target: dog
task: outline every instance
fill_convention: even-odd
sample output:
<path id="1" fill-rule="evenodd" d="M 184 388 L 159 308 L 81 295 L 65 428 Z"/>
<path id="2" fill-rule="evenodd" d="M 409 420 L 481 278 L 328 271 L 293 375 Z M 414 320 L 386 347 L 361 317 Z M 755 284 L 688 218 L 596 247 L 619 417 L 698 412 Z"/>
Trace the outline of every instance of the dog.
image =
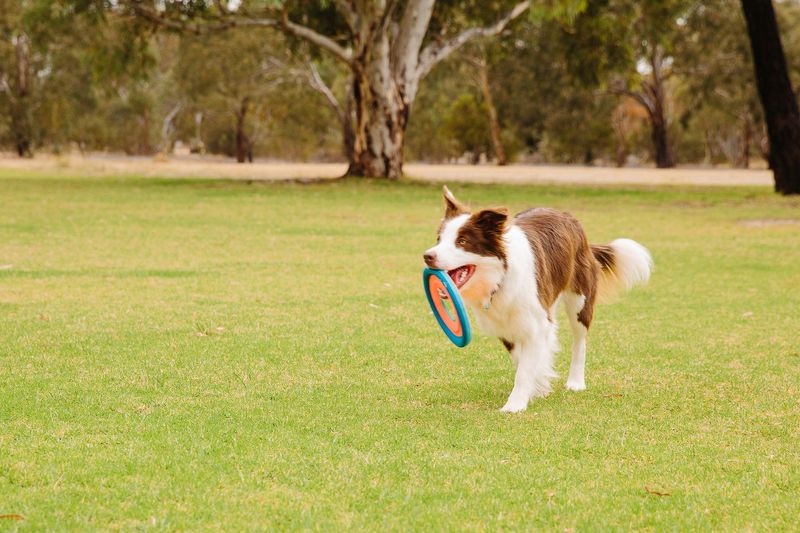
<path id="1" fill-rule="evenodd" d="M 547 396 L 552 391 L 551 381 L 556 375 L 553 368 L 554 356 L 558 348 L 555 314 L 557 304 L 563 301 L 573 333 L 572 356 L 566 388 L 572 391 L 585 391 L 586 340 L 597 300 L 648 282 L 653 269 L 653 261 L 647 249 L 631 239 L 617 239 L 606 245 L 590 245 L 581 224 L 569 213 L 546 208 L 527 209 L 510 219 L 506 208 L 491 208 L 472 212 L 444 186 L 445 213 L 437 232 L 437 244 L 423 253 L 423 260 L 428 267 L 447 271 L 473 315 L 479 328 L 488 334 L 498 337 L 510 354 L 516 369 L 513 389 L 501 411 L 515 413 L 526 409 L 531 399 Z"/>

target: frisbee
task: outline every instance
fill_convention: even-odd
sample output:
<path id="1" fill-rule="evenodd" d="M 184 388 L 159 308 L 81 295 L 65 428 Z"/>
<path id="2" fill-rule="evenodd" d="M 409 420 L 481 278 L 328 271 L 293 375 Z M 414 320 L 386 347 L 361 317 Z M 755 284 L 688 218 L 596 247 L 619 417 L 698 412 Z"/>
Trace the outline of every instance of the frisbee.
<path id="1" fill-rule="evenodd" d="M 471 332 L 468 315 L 459 291 L 446 271 L 427 268 L 423 272 L 423 284 L 427 299 L 433 313 L 439 325 L 450 340 L 458 347 L 465 347 L 471 341 Z"/>

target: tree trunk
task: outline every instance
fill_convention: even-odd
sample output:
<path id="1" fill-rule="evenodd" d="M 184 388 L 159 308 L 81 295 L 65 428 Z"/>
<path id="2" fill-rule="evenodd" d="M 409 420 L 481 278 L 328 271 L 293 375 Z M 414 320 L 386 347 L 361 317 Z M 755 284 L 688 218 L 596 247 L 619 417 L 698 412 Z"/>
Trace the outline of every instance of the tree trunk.
<path id="1" fill-rule="evenodd" d="M 653 144 L 655 160 L 657 168 L 671 168 L 675 166 L 675 160 L 670 143 L 668 132 L 668 120 L 666 110 L 666 96 L 664 84 L 664 78 L 661 71 L 663 58 L 661 50 L 657 46 L 651 58 L 652 78 L 651 84 L 646 87 L 651 104 L 648 112 L 651 122 L 651 137 Z"/>
<path id="2" fill-rule="evenodd" d="M 159 152 L 166 156 L 172 151 L 172 137 L 175 131 L 174 121 L 176 117 L 183 107 L 183 102 L 177 102 L 169 112 L 165 116 L 162 122 L 160 147 Z"/>
<path id="3" fill-rule="evenodd" d="M 19 157 L 33 157 L 32 146 L 33 121 L 30 114 L 29 103 L 30 88 L 29 84 L 30 74 L 29 53 L 29 40 L 26 34 L 18 34 L 11 39 L 15 49 L 16 69 L 16 75 L 11 114 L 11 127 L 17 153 Z"/>
<path id="4" fill-rule="evenodd" d="M 244 163 L 249 159 L 252 163 L 252 158 L 250 148 L 250 142 L 245 130 L 245 123 L 249 104 L 249 100 L 246 96 L 241 102 L 239 110 L 236 113 L 235 157 L 238 163 Z"/>
<path id="5" fill-rule="evenodd" d="M 704 132 L 704 155 L 703 164 L 709 166 L 713 166 L 713 152 L 711 138 L 711 134 L 707 128 Z"/>
<path id="6" fill-rule="evenodd" d="M 355 132 L 354 128 L 355 118 L 355 109 L 353 89 L 355 84 L 351 82 L 346 96 L 344 108 L 340 114 L 340 119 L 342 131 L 342 138 L 344 154 L 347 159 L 348 165 L 347 175 L 356 175 L 355 171 Z"/>
<path id="7" fill-rule="evenodd" d="M 784 194 L 800 194 L 800 113 L 795 95 L 790 83 L 776 18 L 771 0 L 742 0 L 742 5 L 747 25 L 753 56 L 757 85 L 766 120 L 769 140 L 769 162 L 774 174 L 776 192 Z"/>
<path id="8" fill-rule="evenodd" d="M 663 116 L 655 116 L 651 117 L 651 139 L 653 144 L 656 164 L 657 168 L 671 168 L 675 166 L 674 157 L 672 153 L 669 141 L 667 125 Z"/>
<path id="9" fill-rule="evenodd" d="M 737 161 L 737 167 L 746 169 L 749 168 L 751 146 L 752 134 L 752 127 L 748 116 L 743 119 L 742 132 L 740 146 L 740 152 Z"/>
<path id="10" fill-rule="evenodd" d="M 615 166 L 618 168 L 623 168 L 626 163 L 628 155 L 628 151 L 623 141 L 618 140 L 617 145 L 615 152 Z"/>
<path id="11" fill-rule="evenodd" d="M 28 158 L 33 157 L 31 146 L 31 142 L 28 133 L 29 129 L 25 124 L 21 124 L 19 120 L 12 118 L 12 125 L 16 151 L 18 156 L 21 157 Z"/>
<path id="12" fill-rule="evenodd" d="M 612 128 L 614 132 L 616 141 L 615 154 L 615 164 L 617 168 L 621 168 L 625 166 L 629 152 L 627 140 L 626 115 L 625 107 L 623 102 L 616 107 L 613 112 L 611 118 Z"/>
<path id="13" fill-rule="evenodd" d="M 375 40 L 365 45 L 361 57 L 354 59 L 353 72 L 353 103 L 355 114 L 355 122 L 353 126 L 353 150 L 348 175 L 378 178 L 399 179 L 402 175 L 403 149 L 410 104 L 401 92 L 391 72 L 390 65 L 388 36 L 379 32 Z"/>
<path id="14" fill-rule="evenodd" d="M 484 58 L 480 58 L 477 63 L 479 76 L 478 81 L 479 85 L 487 111 L 493 148 L 498 165 L 503 166 L 507 164 L 507 157 L 502 142 L 501 131 L 496 108 L 493 101 L 489 78 L 488 65 Z"/>

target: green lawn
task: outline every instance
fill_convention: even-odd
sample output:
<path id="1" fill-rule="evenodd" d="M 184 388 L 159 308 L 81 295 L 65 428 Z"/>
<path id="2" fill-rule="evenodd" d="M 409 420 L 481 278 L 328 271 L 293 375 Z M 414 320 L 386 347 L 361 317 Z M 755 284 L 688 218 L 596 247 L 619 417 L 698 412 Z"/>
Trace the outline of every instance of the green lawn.
<path id="1" fill-rule="evenodd" d="M 800 502 L 800 225 L 743 225 L 748 220 L 800 218 L 800 200 L 775 197 L 767 190 L 606 189 L 452 185 L 455 194 L 474 205 L 553 206 L 569 210 L 582 220 L 593 243 L 629 236 L 650 247 L 657 270 L 650 285 L 597 310 L 589 344 L 586 393 L 564 391 L 570 333 L 563 319 L 556 391 L 518 416 L 498 413 L 513 383 L 512 365 L 499 340 L 479 335 L 463 351 L 452 346 L 437 327 L 421 291 L 421 252 L 433 242 L 442 204 L 438 185 L 349 182 L 320 185 L 267 185 L 224 182 L 141 179 L 72 179 L 0 172 L 0 516 L 0 530 L 273 530 L 278 529 L 467 530 L 697 530 L 796 529 Z"/>

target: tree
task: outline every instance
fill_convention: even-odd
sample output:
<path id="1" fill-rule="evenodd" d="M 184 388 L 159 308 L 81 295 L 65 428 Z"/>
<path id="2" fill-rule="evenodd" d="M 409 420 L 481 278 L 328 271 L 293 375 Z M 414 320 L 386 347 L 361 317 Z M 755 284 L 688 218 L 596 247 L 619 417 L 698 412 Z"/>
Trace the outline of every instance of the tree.
<path id="1" fill-rule="evenodd" d="M 507 164 L 508 160 L 502 138 L 502 131 L 499 120 L 497 108 L 494 101 L 490 79 L 490 68 L 488 52 L 481 42 L 476 48 L 473 54 L 466 54 L 466 59 L 475 69 L 477 73 L 476 83 L 481 93 L 491 135 L 492 145 L 496 161 L 499 166 L 503 166 Z"/>
<path id="2" fill-rule="evenodd" d="M 81 147 L 92 146 L 119 148 L 112 138 L 122 130 L 130 138 L 132 129 L 113 120 L 123 117 L 143 124 L 142 131 L 146 131 L 149 105 L 136 85 L 151 64 L 139 38 L 111 23 L 99 25 L 83 17 L 76 17 L 76 6 L 57 0 L 0 0 L 0 128 L 4 144 L 11 144 L 20 156 L 30 157 L 38 147 L 49 146 L 59 151 L 71 142 Z M 148 139 L 145 134 L 137 140 L 139 145 L 148 145 Z"/>
<path id="3" fill-rule="evenodd" d="M 630 44 L 632 64 L 635 74 L 629 72 L 626 79 L 616 79 L 609 87 L 612 92 L 632 98 L 643 107 L 649 119 L 653 155 L 657 168 L 675 167 L 676 162 L 673 143 L 669 136 L 671 116 L 668 83 L 675 73 L 673 51 L 676 41 L 680 40 L 682 27 L 679 21 L 685 16 L 689 6 L 689 0 L 664 0 L 640 2 L 624 0 L 619 3 L 624 5 L 631 17 L 627 23 L 624 19 L 619 21 L 628 33 L 626 39 Z"/>
<path id="4" fill-rule="evenodd" d="M 473 164 L 477 164 L 480 160 L 481 154 L 488 154 L 492 146 L 491 131 L 487 126 L 485 118 L 487 114 L 485 103 L 481 105 L 471 93 L 462 93 L 453 103 L 445 116 L 441 129 L 442 133 L 455 141 L 460 155 L 468 153 Z"/>
<path id="5" fill-rule="evenodd" d="M 236 29 L 224 34 L 199 37 L 192 35 L 182 36 L 175 75 L 180 93 L 190 100 L 192 107 L 199 110 L 220 109 L 229 117 L 234 144 L 233 151 L 237 162 L 242 163 L 253 160 L 254 130 L 252 117 L 269 106 L 269 97 L 288 70 L 289 55 L 275 35 L 265 35 L 261 32 Z"/>
<path id="6" fill-rule="evenodd" d="M 513 33 L 506 34 L 491 46 L 492 92 L 500 118 L 508 138 L 524 144 L 534 161 L 550 161 L 562 163 L 592 162 L 596 159 L 606 159 L 613 150 L 614 135 L 609 121 L 617 98 L 600 90 L 609 74 L 626 69 L 630 62 L 629 51 L 617 28 L 619 12 L 606 12 L 603 2 L 594 1 L 569 18 L 553 17 L 536 18 L 519 24 Z"/>
<path id="7" fill-rule="evenodd" d="M 738 8 L 738 0 L 704 0 L 693 5 L 683 20 L 682 38 L 676 43 L 673 56 L 682 83 L 676 97 L 682 101 L 684 109 L 679 121 L 686 126 L 686 137 L 702 138 L 704 161 L 709 164 L 725 159 L 735 167 L 746 168 L 750 165 L 751 155 L 762 147 L 765 131 L 757 90 L 752 78 L 753 66 L 745 22 Z"/>
<path id="8" fill-rule="evenodd" d="M 176 2 L 149 2 L 129 0 L 122 3 L 136 16 L 164 27 L 182 31 L 200 31 L 238 27 L 268 27 L 282 32 L 290 37 L 308 42 L 335 58 L 348 69 L 351 79 L 346 107 L 348 116 L 352 118 L 352 143 L 349 174 L 396 179 L 402 175 L 403 149 L 409 114 L 421 81 L 433 67 L 470 41 L 499 34 L 512 21 L 528 9 L 529 1 L 519 2 L 499 17 L 495 12 L 495 21 L 485 26 L 466 26 L 456 33 L 448 30 L 468 16 L 451 5 L 443 4 L 441 21 L 433 16 L 437 0 L 409 0 L 404 4 L 396 0 L 333 1 L 331 6 L 320 4 L 309 6 L 283 5 L 278 9 L 255 2 L 242 1 L 236 9 L 229 9 L 224 2 L 209 3 L 201 0 Z M 311 22 L 307 25 L 295 22 L 298 15 Z"/>
<path id="9" fill-rule="evenodd" d="M 769 151 L 769 162 L 774 175 L 776 192 L 784 194 L 800 194 L 800 113 L 796 97 L 790 82 L 776 18 L 771 0 L 741 0 L 752 50 L 757 85 L 766 120 L 770 146 Z"/>
<path id="10" fill-rule="evenodd" d="M 662 47 L 655 45 L 647 51 L 646 62 L 640 64 L 642 76 L 638 83 L 639 89 L 633 89 L 627 85 L 620 85 L 612 86 L 612 91 L 630 97 L 643 107 L 647 114 L 650 123 L 652 143 L 655 163 L 658 168 L 667 168 L 674 167 L 676 162 L 669 134 L 669 122 L 666 82 L 672 74 L 669 60 Z"/>
<path id="11" fill-rule="evenodd" d="M 17 153 L 20 157 L 32 157 L 36 123 L 33 114 L 35 112 L 38 80 L 36 74 L 45 65 L 46 57 L 47 41 L 43 39 L 41 28 L 32 21 L 30 2 L 22 1 L 3 0 L 0 4 L 0 96 L 8 121 L 7 126 Z"/>

